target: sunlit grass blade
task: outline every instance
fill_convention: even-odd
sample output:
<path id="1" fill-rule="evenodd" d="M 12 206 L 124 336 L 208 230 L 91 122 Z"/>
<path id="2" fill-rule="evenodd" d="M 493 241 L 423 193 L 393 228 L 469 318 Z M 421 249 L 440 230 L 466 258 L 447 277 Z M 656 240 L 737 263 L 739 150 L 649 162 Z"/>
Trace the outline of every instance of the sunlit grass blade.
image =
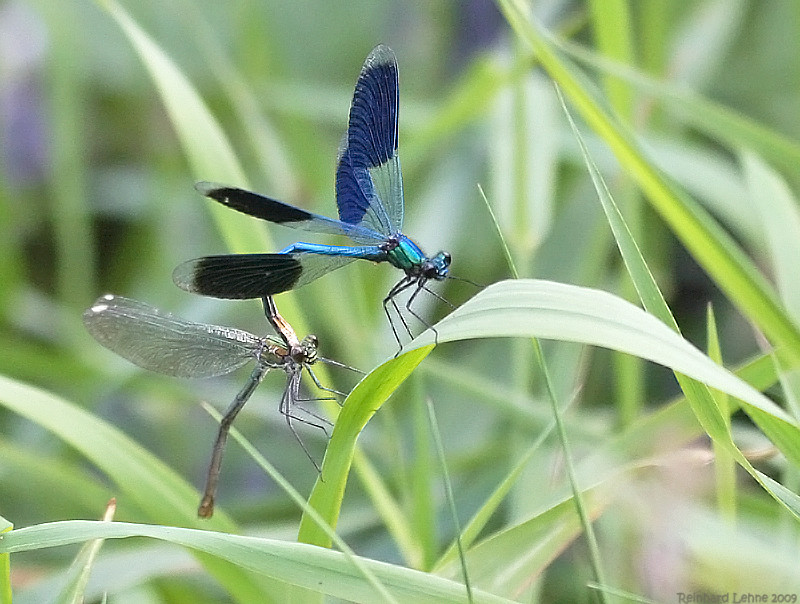
<path id="1" fill-rule="evenodd" d="M 800 143 L 781 132 L 768 127 L 728 107 L 719 104 L 673 83 L 665 83 L 631 67 L 601 56 L 583 47 L 565 40 L 553 40 L 554 43 L 577 60 L 602 72 L 631 83 L 639 90 L 661 100 L 666 111 L 679 120 L 716 139 L 724 142 L 735 150 L 747 148 L 788 169 L 794 170 L 800 161 Z"/>
<path id="2" fill-rule="evenodd" d="M 85 597 L 86 586 L 98 555 L 104 541 L 103 539 L 95 539 L 85 543 L 74 560 L 69 572 L 67 583 L 55 600 L 60 603 L 71 604 L 82 604 Z M 112 522 L 117 503 L 112 499 L 108 504 L 102 522 Z"/>
<path id="3" fill-rule="evenodd" d="M 10 573 L 10 554 L 6 552 L 0 552 L 0 579 L 0 604 L 12 604 L 12 597 Z M 3 536 L 13 529 L 13 525 L 0 515 L 0 540 L 2 540 Z"/>
<path id="4" fill-rule="evenodd" d="M 536 338 L 532 338 L 531 349 L 543 381 L 554 420 L 554 424 L 563 453 L 567 478 L 571 488 L 576 509 L 589 550 L 589 558 L 595 580 L 604 583 L 604 572 L 601 558 L 593 527 L 587 511 L 575 473 L 572 450 L 563 421 L 559 402 L 540 341 Z M 520 159 L 526 156 L 521 148 L 514 160 L 515 172 L 515 182 L 520 184 L 515 190 L 514 200 L 517 207 L 515 213 L 518 225 L 524 224 L 527 213 L 524 208 L 525 197 L 520 189 L 527 171 Z M 483 197 L 502 242 L 511 271 L 518 278 L 519 274 L 491 205 L 485 196 Z M 533 366 L 526 356 L 516 355 L 518 362 L 523 364 L 522 371 L 515 371 L 523 382 L 527 382 L 529 367 Z M 530 255 L 524 244 L 526 237 L 522 237 L 517 243 L 518 256 L 525 258 Z M 459 535 L 457 539 L 458 551 L 462 552 Z M 600 602 L 605 602 L 601 593 Z"/>
<path id="5" fill-rule="evenodd" d="M 626 224 L 588 152 L 581 136 L 564 104 L 565 111 L 583 152 L 585 161 L 628 271 L 645 308 L 679 333 L 679 329 Z M 677 371 L 675 376 L 699 420 L 717 446 L 723 447 L 769 492 L 780 502 L 790 508 L 794 508 L 794 503 L 783 499 L 782 494 L 774 492 L 760 478 L 753 467 L 733 442 L 728 414 L 722 411 L 711 391 L 705 384 L 689 378 Z M 797 451 L 797 442 L 792 443 L 787 440 L 783 424 L 774 422 L 773 418 L 757 407 L 752 408 L 745 404 L 745 409 L 764 432 L 780 447 L 779 441 Z M 800 430 L 794 421 L 794 430 Z"/>
<path id="6" fill-rule="evenodd" d="M 376 602 L 376 591 L 342 553 L 305 544 L 185 528 L 127 523 L 111 523 L 87 521 L 66 521 L 44 524 L 4 533 L 0 539 L 0 552 L 18 552 L 83 542 L 92 539 L 126 538 L 139 536 L 168 541 L 227 561 L 249 572 L 259 573 L 269 578 L 348 601 L 369 603 Z M 442 604 L 464 600 L 464 588 L 462 584 L 426 573 L 390 564 L 362 558 L 361 562 L 385 585 L 389 593 L 399 602 Z M 499 604 L 511 601 L 476 589 L 473 596 L 476 603 Z M 264 601 L 257 597 L 250 602 Z"/>
<path id="7" fill-rule="evenodd" d="M 770 438 L 795 464 L 800 465 L 800 430 L 795 421 L 765 396 L 713 361 L 662 322 L 621 298 L 600 290 L 538 280 L 515 280 L 500 282 L 488 287 L 436 325 L 438 343 L 478 338 L 501 337 L 532 337 L 556 339 L 600 346 L 634 355 L 663 365 L 743 400 L 749 413 L 768 429 Z M 429 329 L 408 346 L 406 353 L 381 365 L 362 380 L 348 397 L 334 429 L 322 468 L 325 481 L 317 481 L 310 502 L 330 525 L 335 528 L 357 437 L 368 421 L 394 390 L 429 353 L 435 336 Z M 330 547 L 330 539 L 305 516 L 301 524 L 299 540 Z M 714 404 L 715 418 L 725 427 Z"/>
<path id="8" fill-rule="evenodd" d="M 272 479 L 295 503 L 302 511 L 304 515 L 309 516 L 315 523 L 339 549 L 347 558 L 362 574 L 384 601 L 394 602 L 392 597 L 381 583 L 354 553 L 344 541 L 336 535 L 335 530 L 325 523 L 314 508 L 310 506 L 295 488 L 257 450 L 235 427 L 231 427 L 230 434 Z M 221 421 L 222 415 L 207 404 L 203 406 L 216 421 Z M 293 600 L 300 601 L 296 594 L 292 594 Z"/>
<path id="9" fill-rule="evenodd" d="M 800 213 L 797 200 L 782 177 L 753 152 L 745 151 L 740 154 L 740 160 L 746 179 L 748 196 L 760 220 L 759 231 L 765 239 L 774 278 L 780 295 L 788 311 L 796 317 L 800 317 L 800 273 L 797 269 L 797 260 L 800 256 Z"/>
<path id="10" fill-rule="evenodd" d="M 155 522 L 194 526 L 202 526 L 212 529 L 232 532 L 237 530 L 235 525 L 222 513 L 201 522 L 196 518 L 196 509 L 199 493 L 159 460 L 118 430 L 92 414 L 62 399 L 44 391 L 0 376 L 0 405 L 51 432 L 82 454 L 115 483 L 119 510 L 123 514 L 138 513 Z M 246 572 L 213 558 L 203 557 L 201 561 L 209 572 L 240 601 L 253 601 L 263 590 Z"/>
<path id="11" fill-rule="evenodd" d="M 733 521 L 736 514 L 736 469 L 735 460 L 726 446 L 713 441 L 715 460 L 715 480 L 717 504 L 722 515 Z M 723 364 L 722 351 L 713 307 L 709 305 L 707 309 L 707 337 L 709 357 L 721 365 Z M 709 390 L 717 406 L 729 432 L 731 428 L 731 399 L 724 393 L 717 391 Z"/>
<path id="12" fill-rule="evenodd" d="M 346 484 L 354 454 L 357 438 L 368 421 L 394 391 L 430 352 L 434 346 L 430 346 L 411 351 L 376 368 L 356 386 L 347 398 L 337 420 L 323 461 L 321 477 L 317 480 L 308 503 L 314 507 L 331 527 L 336 527 Z M 298 538 L 301 542 L 330 547 L 330 538 L 305 514 L 301 521 Z"/>
<path id="13" fill-rule="evenodd" d="M 205 180 L 247 187 L 247 180 L 228 140 L 218 123 L 189 81 L 171 60 L 114 0 L 97 0 L 111 14 L 131 42 L 151 76 L 161 97 L 190 165 L 195 180 Z M 262 251 L 270 247 L 265 228 L 244 216 L 226 210 L 220 204 L 207 203 L 230 250 L 237 253 Z M 194 183 L 187 182 L 187 188 Z"/>
<path id="14" fill-rule="evenodd" d="M 590 92 L 585 80 L 578 70 L 556 54 L 552 44 L 521 2 L 510 0 L 500 0 L 500 6 L 515 32 L 535 53 L 538 60 L 574 104 L 585 120 L 607 143 L 623 166 L 637 182 L 649 201 L 686 248 L 739 309 L 777 345 L 781 345 L 796 362 L 800 362 L 800 330 L 781 307 L 772 288 L 737 244 L 698 204 L 666 179 L 655 166 L 649 162 L 631 136 L 602 109 Z"/>
<path id="15" fill-rule="evenodd" d="M 800 465 L 800 431 L 795 421 L 769 399 L 714 362 L 660 320 L 622 299 L 601 290 L 539 280 L 502 281 L 488 287 L 436 325 L 439 344 L 454 340 L 490 337 L 535 337 L 586 343 L 628 353 L 660 364 L 727 393 L 743 401 L 746 410 L 794 464 Z M 435 337 L 429 330 L 414 340 L 412 347 L 430 344 Z M 722 422 L 714 404 L 712 414 L 705 419 Z"/>
<path id="16" fill-rule="evenodd" d="M 603 56 L 611 57 L 626 64 L 634 64 L 635 60 L 632 19 L 629 4 L 623 0 L 591 0 L 588 5 L 591 12 L 592 24 L 595 40 L 595 45 Z M 604 83 L 607 96 L 615 112 L 626 120 L 631 119 L 634 106 L 632 90 L 627 83 L 607 77 Z"/>
<path id="17" fill-rule="evenodd" d="M 183 9 L 194 22 L 196 37 L 193 41 L 198 45 L 209 68 L 219 82 L 221 90 L 227 95 L 239 121 L 239 125 L 260 165 L 262 178 L 266 180 L 272 195 L 278 198 L 291 198 L 298 185 L 288 150 L 273 124 L 264 114 L 254 92 L 242 76 L 240 70 L 232 64 L 226 51 L 219 42 L 219 32 L 193 5 L 190 1 L 183 1 Z"/>
<path id="18" fill-rule="evenodd" d="M 628 271 L 645 308 L 679 333 L 678 327 L 641 253 L 592 159 L 571 116 L 564 105 L 565 111 L 583 152 L 586 163 Z M 709 388 L 705 385 L 676 371 L 675 376 L 699 420 L 717 447 L 723 447 L 768 491 L 781 503 L 790 508 L 795 508 L 794 502 L 784 500 L 781 494 L 772 491 L 767 484 L 762 482 L 758 474 L 733 441 L 727 405 L 722 409 Z M 745 409 L 764 432 L 774 441 L 782 442 L 796 449 L 797 443 L 791 444 L 785 440 L 784 425 L 773 422 L 772 417 L 762 414 L 762 410 L 745 405 Z M 725 401 L 724 394 L 720 392 L 719 399 Z"/>
<path id="19" fill-rule="evenodd" d="M 466 590 L 467 600 L 472 604 L 473 600 L 472 589 L 465 557 L 464 552 L 464 547 L 461 540 L 461 530 L 451 482 L 444 447 L 438 425 L 432 401 L 426 400 L 431 430 L 435 441 L 438 459 L 440 463 L 447 501 L 456 534 L 455 542 L 461 567 Z"/>

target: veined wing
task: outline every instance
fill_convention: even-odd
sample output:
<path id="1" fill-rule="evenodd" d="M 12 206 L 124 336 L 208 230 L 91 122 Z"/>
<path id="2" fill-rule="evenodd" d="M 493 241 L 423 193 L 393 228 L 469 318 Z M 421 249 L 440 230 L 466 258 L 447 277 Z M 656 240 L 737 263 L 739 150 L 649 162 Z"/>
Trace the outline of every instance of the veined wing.
<path id="1" fill-rule="evenodd" d="M 398 68 L 394 53 L 387 46 L 379 45 L 367 57 L 357 81 L 351 106 L 347 133 L 340 147 L 336 175 L 336 197 L 341 221 L 352 224 L 361 224 L 386 236 L 402 231 L 404 205 L 402 186 L 402 177 L 398 153 L 398 119 L 399 99 Z"/>
<path id="2" fill-rule="evenodd" d="M 199 258 L 182 263 L 173 271 L 173 280 L 178 287 L 193 293 L 225 299 L 249 299 L 269 296 L 302 286 L 354 260 L 358 256 L 325 255 L 303 252 L 296 253 L 219 255 Z"/>
<path id="3" fill-rule="evenodd" d="M 312 232 L 332 234 L 343 234 L 360 243 L 378 244 L 386 239 L 382 234 L 360 224 L 351 224 L 310 212 L 265 196 L 239 188 L 208 182 L 199 182 L 194 185 L 198 192 L 226 206 L 251 216 L 293 228 Z"/>
<path id="4" fill-rule="evenodd" d="M 142 368 L 177 377 L 208 377 L 226 374 L 254 359 L 263 347 L 263 340 L 250 333 L 232 328 L 187 321 L 145 303 L 122 297 L 106 295 L 99 298 L 83 315 L 84 324 L 92 336 L 105 347 Z"/>

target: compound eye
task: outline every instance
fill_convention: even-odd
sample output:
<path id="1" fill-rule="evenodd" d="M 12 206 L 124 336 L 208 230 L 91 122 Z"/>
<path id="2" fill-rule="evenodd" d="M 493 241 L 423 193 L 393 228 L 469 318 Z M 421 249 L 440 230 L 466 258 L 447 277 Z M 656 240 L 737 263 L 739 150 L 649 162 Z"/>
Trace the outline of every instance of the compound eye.
<path id="1" fill-rule="evenodd" d="M 446 266 L 449 266 L 451 262 L 451 254 L 448 252 L 443 252 L 440 254 L 442 254 Z"/>

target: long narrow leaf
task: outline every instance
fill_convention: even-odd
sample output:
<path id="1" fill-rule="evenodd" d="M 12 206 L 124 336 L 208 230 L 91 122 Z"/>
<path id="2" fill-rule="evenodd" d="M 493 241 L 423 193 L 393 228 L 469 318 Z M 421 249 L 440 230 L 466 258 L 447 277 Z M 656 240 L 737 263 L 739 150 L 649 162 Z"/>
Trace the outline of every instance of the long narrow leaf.
<path id="1" fill-rule="evenodd" d="M 355 602 L 371 603 L 376 601 L 376 594 L 373 588 L 343 554 L 327 549 L 296 543 L 192 529 L 138 524 L 79 521 L 65 521 L 34 526 L 0 535 L 0 552 L 16 552 L 77 543 L 93 539 L 129 538 L 139 536 L 164 540 L 226 560 L 241 568 L 320 593 Z M 362 562 L 386 587 L 389 592 L 400 602 L 443 604 L 464 600 L 464 588 L 462 584 L 422 572 L 364 558 Z M 474 591 L 474 601 L 478 603 L 505 603 L 510 601 L 484 592 Z M 257 598 L 250 601 L 263 601 Z"/>
<path id="2" fill-rule="evenodd" d="M 503 12 L 516 33 L 535 53 L 542 65 L 563 90 L 587 122 L 608 144 L 622 165 L 639 184 L 652 205 L 698 262 L 748 318 L 761 328 L 776 345 L 781 345 L 796 362 L 800 362 L 800 330 L 781 307 L 772 288 L 730 236 L 699 205 L 666 179 L 644 155 L 630 135 L 604 111 L 590 92 L 588 84 L 576 68 L 555 53 L 554 48 L 522 3 L 515 0 L 498 0 Z"/>

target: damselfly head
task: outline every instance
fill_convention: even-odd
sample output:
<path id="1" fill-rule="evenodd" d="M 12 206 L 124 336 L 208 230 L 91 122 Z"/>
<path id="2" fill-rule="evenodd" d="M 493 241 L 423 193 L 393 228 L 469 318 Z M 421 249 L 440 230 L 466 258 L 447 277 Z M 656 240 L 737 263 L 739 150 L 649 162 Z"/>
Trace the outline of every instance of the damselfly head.
<path id="1" fill-rule="evenodd" d="M 312 334 L 305 337 L 298 346 L 292 346 L 290 353 L 290 355 L 295 362 L 308 365 L 314 364 L 317 360 L 318 338 Z"/>
<path id="2" fill-rule="evenodd" d="M 440 251 L 433 257 L 425 261 L 422 267 L 421 275 L 426 279 L 442 280 L 446 278 L 449 270 L 449 266 L 451 263 L 451 256 L 448 252 Z"/>

